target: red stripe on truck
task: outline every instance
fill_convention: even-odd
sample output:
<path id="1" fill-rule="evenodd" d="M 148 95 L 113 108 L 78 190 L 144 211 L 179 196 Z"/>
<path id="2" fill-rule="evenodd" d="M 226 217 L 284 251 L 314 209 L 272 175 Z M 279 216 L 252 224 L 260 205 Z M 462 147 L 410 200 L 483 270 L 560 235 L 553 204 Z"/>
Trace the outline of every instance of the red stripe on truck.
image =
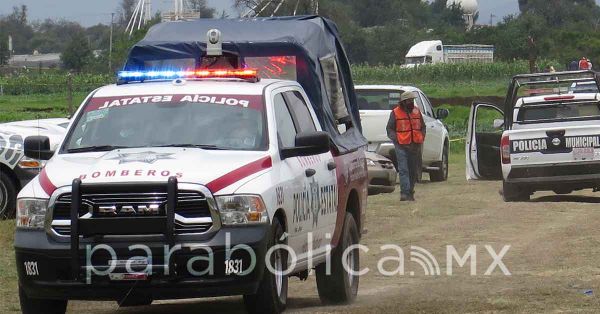
<path id="1" fill-rule="evenodd" d="M 263 170 L 268 169 L 272 167 L 272 160 L 270 156 L 267 156 L 243 166 L 224 175 L 210 182 L 206 185 L 211 192 L 215 193 L 247 177 Z"/>
<path id="2" fill-rule="evenodd" d="M 51 196 L 52 194 L 57 188 L 50 180 L 47 175 L 45 168 L 40 172 L 39 179 L 39 181 L 42 188 L 47 195 Z"/>

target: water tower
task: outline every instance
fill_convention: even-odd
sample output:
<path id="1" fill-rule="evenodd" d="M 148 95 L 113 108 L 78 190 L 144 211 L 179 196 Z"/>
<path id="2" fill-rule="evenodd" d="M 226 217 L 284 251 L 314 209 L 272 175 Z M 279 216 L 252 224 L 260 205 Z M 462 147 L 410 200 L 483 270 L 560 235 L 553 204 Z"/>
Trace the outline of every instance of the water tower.
<path id="1" fill-rule="evenodd" d="M 471 30 L 474 25 L 475 16 L 477 15 L 479 11 L 478 4 L 477 0 L 447 0 L 447 7 L 450 7 L 454 5 L 460 6 L 464 14 L 464 18 L 466 22 L 467 26 L 467 30 Z"/>

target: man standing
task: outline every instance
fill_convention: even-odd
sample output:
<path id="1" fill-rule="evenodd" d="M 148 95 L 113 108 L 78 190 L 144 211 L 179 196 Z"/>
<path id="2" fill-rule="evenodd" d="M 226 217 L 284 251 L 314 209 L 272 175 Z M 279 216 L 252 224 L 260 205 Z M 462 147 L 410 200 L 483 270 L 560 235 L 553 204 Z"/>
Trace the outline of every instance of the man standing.
<path id="1" fill-rule="evenodd" d="M 586 57 L 582 57 L 582 58 L 579 62 L 579 70 L 589 70 L 589 63 Z"/>
<path id="2" fill-rule="evenodd" d="M 401 201 L 414 201 L 414 187 L 417 180 L 417 176 L 420 171 L 422 154 L 422 145 L 425 139 L 426 127 L 422 115 L 414 100 L 419 96 L 414 92 L 405 92 L 401 96 L 398 106 L 391 112 L 387 127 L 387 134 L 390 139 L 394 143 L 400 179 L 401 193 Z"/>

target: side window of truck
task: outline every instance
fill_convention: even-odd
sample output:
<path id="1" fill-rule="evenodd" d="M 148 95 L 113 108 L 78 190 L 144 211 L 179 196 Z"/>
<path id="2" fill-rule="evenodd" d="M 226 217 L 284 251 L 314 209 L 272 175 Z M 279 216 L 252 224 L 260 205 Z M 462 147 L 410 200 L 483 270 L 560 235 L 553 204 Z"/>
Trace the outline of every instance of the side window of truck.
<path id="1" fill-rule="evenodd" d="M 316 131 L 315 125 L 309 110 L 306 103 L 301 94 L 297 91 L 290 91 L 284 93 L 285 99 L 289 106 L 292 115 L 298 127 L 298 132 L 312 132 Z"/>
<path id="2" fill-rule="evenodd" d="M 280 92 L 274 98 L 274 111 L 277 128 L 278 139 L 281 147 L 287 147 L 287 148 L 295 146 L 296 128 L 294 124 L 293 120 L 283 96 Z"/>
<path id="3" fill-rule="evenodd" d="M 420 93 L 419 93 L 422 100 L 425 115 L 426 115 L 433 118 L 434 117 L 433 112 L 432 106 L 429 100 L 424 94 Z"/>

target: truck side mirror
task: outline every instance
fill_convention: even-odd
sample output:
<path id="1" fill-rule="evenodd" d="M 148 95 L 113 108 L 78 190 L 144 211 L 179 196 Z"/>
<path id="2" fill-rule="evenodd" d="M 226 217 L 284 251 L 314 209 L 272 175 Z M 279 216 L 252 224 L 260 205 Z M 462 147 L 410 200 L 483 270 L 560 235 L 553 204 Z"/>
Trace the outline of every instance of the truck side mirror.
<path id="1" fill-rule="evenodd" d="M 303 132 L 296 135 L 295 142 L 295 147 L 289 148 L 285 148 L 281 149 L 281 158 L 286 159 L 292 157 L 307 156 L 321 154 L 330 151 L 330 138 L 328 133 L 320 131 L 322 132 Z"/>
<path id="2" fill-rule="evenodd" d="M 436 115 L 437 119 L 442 120 L 446 119 L 449 115 L 449 111 L 448 109 L 440 108 L 441 109 L 437 109 Z"/>
<path id="3" fill-rule="evenodd" d="M 54 154 L 54 152 L 50 150 L 50 141 L 48 137 L 44 136 L 30 136 L 24 139 L 24 152 L 25 156 L 33 159 L 44 160 L 49 160 Z"/>

